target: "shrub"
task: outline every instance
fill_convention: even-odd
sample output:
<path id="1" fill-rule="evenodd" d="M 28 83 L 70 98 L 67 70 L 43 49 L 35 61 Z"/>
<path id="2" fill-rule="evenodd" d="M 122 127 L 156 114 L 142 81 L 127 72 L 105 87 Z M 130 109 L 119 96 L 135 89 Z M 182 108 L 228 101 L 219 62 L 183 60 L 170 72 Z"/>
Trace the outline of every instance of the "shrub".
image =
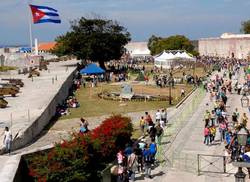
<path id="1" fill-rule="evenodd" d="M 99 181 L 100 179 L 99 171 L 105 168 L 106 164 L 113 161 L 118 150 L 125 147 L 125 144 L 129 141 L 132 134 L 132 126 L 130 118 L 124 117 L 117 115 L 106 119 L 102 123 L 102 124 L 93 130 L 86 134 L 75 133 L 70 141 L 64 141 L 60 144 L 56 144 L 55 148 L 46 153 L 41 153 L 33 155 L 33 157 L 28 160 L 29 173 L 35 181 L 83 181 Z"/>

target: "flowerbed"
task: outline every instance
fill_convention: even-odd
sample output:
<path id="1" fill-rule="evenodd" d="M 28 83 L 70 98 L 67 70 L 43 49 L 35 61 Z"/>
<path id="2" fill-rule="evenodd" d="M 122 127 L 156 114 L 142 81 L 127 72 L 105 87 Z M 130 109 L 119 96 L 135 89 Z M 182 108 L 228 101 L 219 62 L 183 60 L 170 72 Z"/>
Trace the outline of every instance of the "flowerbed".
<path id="1" fill-rule="evenodd" d="M 119 114 L 115 116 L 112 116 L 103 121 L 101 125 L 93 130 L 86 134 L 80 134 L 76 133 L 72 135 L 72 139 L 69 141 L 65 141 L 60 144 L 56 144 L 55 148 L 54 148 L 48 152 L 43 152 L 31 155 L 26 158 L 29 170 L 29 175 L 34 179 L 32 180 L 40 182 L 51 181 L 84 181 L 100 181 L 100 173 L 98 172 L 105 168 L 106 164 L 113 161 L 115 158 L 116 154 L 120 148 L 124 148 L 125 144 L 129 141 L 132 134 L 132 124 L 130 118 L 120 116 Z"/>

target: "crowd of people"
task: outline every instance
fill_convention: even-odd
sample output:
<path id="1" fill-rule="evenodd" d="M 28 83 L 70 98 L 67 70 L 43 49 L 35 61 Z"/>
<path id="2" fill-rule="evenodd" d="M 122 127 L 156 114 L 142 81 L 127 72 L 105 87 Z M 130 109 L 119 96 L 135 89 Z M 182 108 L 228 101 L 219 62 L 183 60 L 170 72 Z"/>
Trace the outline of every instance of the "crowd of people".
<path id="1" fill-rule="evenodd" d="M 222 66 L 220 71 L 222 76 L 216 75 L 215 78 L 209 81 L 205 84 L 205 88 L 210 94 L 210 102 L 213 103 L 213 108 L 211 111 L 207 110 L 204 115 L 204 144 L 209 146 L 215 144 L 225 144 L 225 154 L 227 162 L 238 161 L 243 161 L 250 162 L 250 137 L 248 135 L 247 146 L 240 146 L 238 142 L 237 133 L 244 127 L 249 134 L 249 132 L 247 128 L 248 118 L 246 113 L 240 113 L 238 108 L 233 108 L 229 114 L 227 105 L 228 97 L 230 97 L 232 93 L 232 81 L 233 79 L 237 80 L 237 83 L 240 84 L 238 81 L 239 80 L 241 64 L 239 60 L 231 60 L 232 62 L 227 63 L 223 61 L 224 59 L 220 63 Z M 240 90 L 236 89 L 236 92 L 233 94 L 239 94 L 244 95 L 245 93 Z M 242 84 L 246 86 L 246 83 Z M 230 64 L 233 62 L 235 64 Z"/>
<path id="2" fill-rule="evenodd" d="M 167 113 L 165 109 L 158 109 L 155 114 L 155 122 L 149 113 L 145 111 L 145 115 L 140 118 L 139 122 L 141 133 L 144 138 L 131 144 L 127 144 L 125 150 L 120 150 L 117 154 L 117 175 L 118 173 L 117 180 L 118 182 L 122 182 L 135 181 L 135 174 L 143 175 L 148 178 L 152 178 L 151 174 L 151 170 L 158 165 L 156 156 L 159 148 L 161 145 L 161 139 L 163 135 L 164 129 L 168 121 L 167 118 Z"/>
<path id="3" fill-rule="evenodd" d="M 74 77 L 72 86 L 70 90 L 69 91 L 69 95 L 64 101 L 62 104 L 58 104 L 56 109 L 56 113 L 55 115 L 56 117 L 60 117 L 64 115 L 69 115 L 70 113 L 70 109 L 72 108 L 76 108 L 80 107 L 80 104 L 75 96 L 76 91 L 81 88 L 82 82 L 81 83 L 82 78 L 78 71 Z"/>

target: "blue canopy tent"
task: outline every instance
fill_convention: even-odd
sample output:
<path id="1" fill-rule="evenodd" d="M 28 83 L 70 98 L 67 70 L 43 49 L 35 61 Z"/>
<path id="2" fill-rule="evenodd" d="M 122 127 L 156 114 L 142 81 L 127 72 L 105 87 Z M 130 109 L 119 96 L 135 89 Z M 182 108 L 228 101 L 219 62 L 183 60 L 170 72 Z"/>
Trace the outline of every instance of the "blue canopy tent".
<path id="1" fill-rule="evenodd" d="M 19 48 L 18 52 L 21 53 L 28 53 L 32 52 L 32 49 L 29 47 L 23 47 Z"/>
<path id="2" fill-rule="evenodd" d="M 105 70 L 104 70 L 96 65 L 97 64 L 90 64 L 88 65 L 84 68 L 81 70 L 80 71 L 81 74 L 93 75 L 94 74 L 101 74 L 105 73 Z"/>

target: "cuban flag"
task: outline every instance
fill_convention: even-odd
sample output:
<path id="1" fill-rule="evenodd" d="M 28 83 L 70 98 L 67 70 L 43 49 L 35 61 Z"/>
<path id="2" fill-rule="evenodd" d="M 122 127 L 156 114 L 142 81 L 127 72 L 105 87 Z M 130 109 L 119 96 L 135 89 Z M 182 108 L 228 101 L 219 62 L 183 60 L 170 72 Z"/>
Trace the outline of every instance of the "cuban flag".
<path id="1" fill-rule="evenodd" d="M 30 5 L 31 10 L 33 18 L 33 22 L 34 24 L 43 23 L 61 23 L 60 17 L 59 16 L 58 11 L 52 8 L 44 6 Z"/>

